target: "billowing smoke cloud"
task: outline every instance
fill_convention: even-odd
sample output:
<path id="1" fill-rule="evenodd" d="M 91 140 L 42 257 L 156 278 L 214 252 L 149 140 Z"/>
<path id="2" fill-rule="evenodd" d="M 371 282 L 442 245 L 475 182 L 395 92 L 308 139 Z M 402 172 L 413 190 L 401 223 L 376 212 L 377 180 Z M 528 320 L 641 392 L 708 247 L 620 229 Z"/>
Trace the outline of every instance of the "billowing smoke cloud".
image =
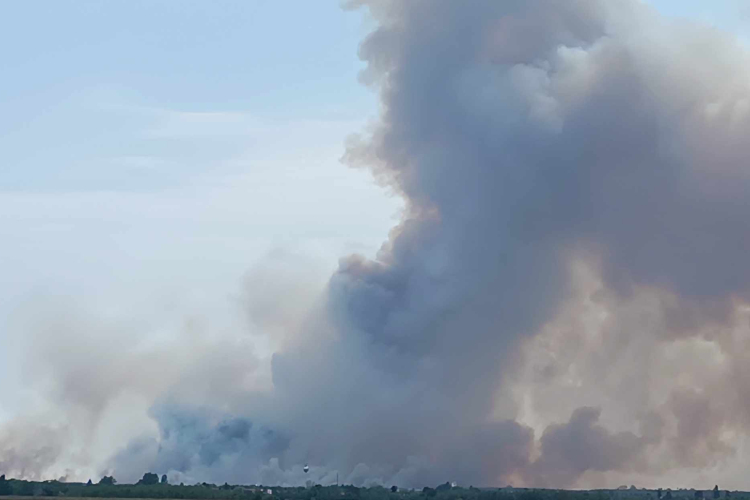
<path id="1" fill-rule="evenodd" d="M 747 309 L 750 274 L 744 256 L 750 245 L 750 176 L 745 159 L 750 157 L 750 82 L 748 53 L 730 37 L 709 28 L 665 22 L 637 1 L 571 0 L 411 0 L 360 0 L 355 5 L 368 8 L 378 24 L 359 49 L 368 66 L 362 78 L 379 93 L 383 112 L 370 131 L 350 143 L 344 161 L 372 171 L 377 180 L 404 198 L 407 212 L 374 261 L 357 256 L 345 257 L 320 297 L 309 299 L 307 286 L 288 286 L 310 306 L 305 321 L 284 322 L 286 307 L 254 301 L 250 310 L 264 327 L 283 336 L 270 363 L 271 384 L 248 387 L 235 383 L 249 367 L 212 345 L 205 355 L 174 363 L 221 380 L 195 389 L 203 377 L 172 377 L 151 394 L 158 429 L 122 448 L 101 467 L 130 481 L 151 467 L 179 479 L 300 484 L 307 478 L 322 482 L 378 483 L 417 486 L 455 480 L 465 485 L 521 484 L 547 486 L 609 485 L 626 477 L 655 485 L 664 479 L 697 481 L 720 465 L 726 481 L 741 486 L 734 472 L 750 458 L 744 446 L 750 423 L 747 377 L 750 355 Z M 102 365 L 106 386 L 134 385 L 107 362 Z M 78 399 L 78 384 L 66 398 Z"/>
<path id="2" fill-rule="evenodd" d="M 568 484 L 571 478 L 577 477 L 588 470 L 601 471 L 617 470 L 626 465 L 639 453 L 643 445 L 640 438 L 629 432 L 623 432 L 613 435 L 596 423 L 601 412 L 594 408 L 581 407 L 575 410 L 568 423 L 548 426 L 541 438 L 541 457 L 533 464 L 535 478 L 551 485 L 560 484 Z"/>
<path id="3" fill-rule="evenodd" d="M 133 441 L 113 459 L 113 471 L 126 477 L 138 477 L 145 470 L 170 471 L 173 483 L 193 479 L 189 475 L 206 477 L 219 482 L 241 483 L 246 480 L 248 469 L 266 467 L 268 461 L 279 455 L 289 444 L 283 436 L 276 435 L 271 429 L 256 428 L 248 419 L 218 414 L 205 408 L 185 408 L 178 404 L 162 405 L 152 407 L 151 414 L 158 423 L 160 432 L 158 438 L 147 438 Z"/>

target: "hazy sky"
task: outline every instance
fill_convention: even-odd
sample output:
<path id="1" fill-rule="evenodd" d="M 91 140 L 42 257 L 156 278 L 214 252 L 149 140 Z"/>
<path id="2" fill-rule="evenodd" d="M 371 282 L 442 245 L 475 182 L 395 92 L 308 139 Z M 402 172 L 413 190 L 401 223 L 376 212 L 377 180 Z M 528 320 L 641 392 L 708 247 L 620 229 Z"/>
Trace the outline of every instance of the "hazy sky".
<path id="1" fill-rule="evenodd" d="M 119 310 L 165 300 L 201 309 L 224 306 L 227 294 L 240 289 L 242 275 L 269 252 L 283 250 L 307 256 L 328 271 L 340 256 L 355 251 L 370 253 L 380 245 L 396 217 L 399 202 L 373 185 L 368 174 L 347 169 L 339 163 L 346 135 L 358 131 L 375 112 L 375 96 L 356 81 L 363 64 L 357 58 L 357 45 L 368 29 L 361 12 L 344 12 L 336 2 L 282 2 L 255 0 L 217 4 L 202 1 L 122 2 L 55 1 L 38 3 L 10 2 L 3 6 L 0 39 L 3 78 L 0 84 L 0 232 L 5 243 L 0 250 L 0 335 L 4 335 L 16 308 L 51 293 Z M 15 393 L 11 372 L 0 378 L 3 392 Z"/>
<path id="2" fill-rule="evenodd" d="M 0 19 L 0 264 L 0 344 L 1 420 L 48 410 L 48 403 L 37 389 L 50 381 L 29 381 L 27 358 L 16 356 L 38 311 L 54 311 L 74 318 L 95 310 L 98 320 L 141 331 L 154 342 L 175 336 L 175 329 L 192 321 L 209 323 L 214 331 L 246 331 L 259 325 L 248 324 L 242 304 L 249 280 L 265 288 L 276 271 L 293 283 L 299 274 L 311 288 L 322 287 L 343 256 L 356 252 L 371 258 L 397 223 L 402 204 L 398 196 L 375 184 L 369 171 L 351 169 L 339 162 L 347 136 L 364 130 L 379 112 L 377 95 L 358 81 L 365 64 L 357 56 L 359 44 L 375 25 L 364 10 L 344 11 L 336 0 L 156 1 L 59 1 L 3 3 Z M 710 24 L 746 40 L 750 40 L 750 11 L 743 1 L 650 0 L 664 15 Z M 95 326 L 86 341 L 60 343 L 65 348 L 97 356 L 90 343 L 108 342 Z M 276 348 L 271 340 L 253 338 L 262 359 Z M 112 452 L 93 443 L 91 464 Z"/>

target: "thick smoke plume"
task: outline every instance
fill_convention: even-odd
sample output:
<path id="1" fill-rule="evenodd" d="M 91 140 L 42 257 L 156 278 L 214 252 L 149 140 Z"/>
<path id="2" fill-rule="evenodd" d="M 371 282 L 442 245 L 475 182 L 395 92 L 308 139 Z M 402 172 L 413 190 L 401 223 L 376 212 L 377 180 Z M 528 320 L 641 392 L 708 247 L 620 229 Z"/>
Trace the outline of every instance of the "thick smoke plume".
<path id="1" fill-rule="evenodd" d="M 353 167 L 370 169 L 380 182 L 405 199 L 407 212 L 374 261 L 355 256 L 344 258 L 304 322 L 289 323 L 270 365 L 271 383 L 261 389 L 233 383 L 248 367 L 209 352 L 181 365 L 208 373 L 223 366 L 226 381 L 194 393 L 177 376 L 151 395 L 160 402 L 150 412 L 158 428 L 119 450 L 101 466 L 125 481 L 153 468 L 179 479 L 298 484 L 309 478 L 319 482 L 376 483 L 420 486 L 454 480 L 466 485 L 602 486 L 628 480 L 654 485 L 664 480 L 697 481 L 720 465 L 725 484 L 742 487 L 739 471 L 749 458 L 743 447 L 750 426 L 748 312 L 750 273 L 745 256 L 750 244 L 750 142 L 750 57 L 734 39 L 713 29 L 665 21 L 639 2 L 592 0 L 360 0 L 351 5 L 368 9 L 378 24 L 359 49 L 368 66 L 362 79 L 381 96 L 382 114 L 366 134 L 350 141 L 344 160 Z M 28 466 L 0 464 L 31 475 Z M 44 453 L 33 464 L 45 467 Z"/>

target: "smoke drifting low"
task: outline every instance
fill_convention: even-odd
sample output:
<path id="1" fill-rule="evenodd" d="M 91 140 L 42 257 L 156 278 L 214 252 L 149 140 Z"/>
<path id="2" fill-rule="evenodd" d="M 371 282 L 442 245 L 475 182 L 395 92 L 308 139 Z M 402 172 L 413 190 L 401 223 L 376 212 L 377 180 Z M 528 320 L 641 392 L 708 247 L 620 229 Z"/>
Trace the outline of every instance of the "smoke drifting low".
<path id="1" fill-rule="evenodd" d="M 95 465 L 129 481 L 151 468 L 183 480 L 301 484 L 306 477 L 326 484 L 338 474 L 345 483 L 420 486 L 454 480 L 464 485 L 615 486 L 624 480 L 652 486 L 667 481 L 700 481 L 705 471 L 739 489 L 749 456 L 743 449 L 750 427 L 748 310 L 750 271 L 744 259 L 750 244 L 750 143 L 750 57 L 734 39 L 714 29 L 666 21 L 637 1 L 571 0 L 410 0 L 359 0 L 350 6 L 369 9 L 378 26 L 359 47 L 367 68 L 362 79 L 379 94 L 383 111 L 371 130 L 349 143 L 344 159 L 352 167 L 370 169 L 378 181 L 405 199 L 407 212 L 375 259 L 347 256 L 318 297 L 305 286 L 288 285 L 309 307 L 289 323 L 269 305 L 249 308 L 283 338 L 269 362 L 270 383 L 247 386 L 236 381 L 264 374 L 263 359 L 236 362 L 236 351 L 208 344 L 199 357 L 189 345 L 179 360 L 173 352 L 157 355 L 174 363 L 176 374 L 157 388 L 134 388 L 152 406 L 150 436 L 134 440 Z M 41 476 L 62 458 L 20 459 L 25 448 L 6 438 L 0 445 L 5 470 Z M 149 364 L 136 354 L 94 367 L 105 392 L 135 383 L 116 370 L 122 363 Z M 71 384 L 58 409 L 80 403 L 90 410 L 98 393 L 79 393 L 81 384 Z M 183 378 L 194 371 L 222 379 L 199 390 Z M 55 369 L 55 376 L 73 377 L 73 363 Z M 308 477 L 300 469 L 305 462 L 312 466 Z"/>

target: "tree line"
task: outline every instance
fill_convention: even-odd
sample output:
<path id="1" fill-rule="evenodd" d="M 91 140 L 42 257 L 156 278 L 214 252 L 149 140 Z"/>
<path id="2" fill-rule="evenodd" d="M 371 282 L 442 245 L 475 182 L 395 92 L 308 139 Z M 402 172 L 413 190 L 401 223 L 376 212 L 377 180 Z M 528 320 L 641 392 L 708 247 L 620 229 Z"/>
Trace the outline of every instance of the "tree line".
<path id="1" fill-rule="evenodd" d="M 204 483 L 193 485 L 170 485 L 166 476 L 148 472 L 135 484 L 118 484 L 113 476 L 104 476 L 98 482 L 74 483 L 55 481 L 36 482 L 0 477 L 0 495 L 83 498 L 134 498 L 220 500 L 545 500 L 663 500 L 677 498 L 692 500 L 719 496 L 718 487 L 704 495 L 693 490 L 667 491 L 668 495 L 661 490 L 630 490 L 626 491 L 610 490 L 576 491 L 544 489 L 504 488 L 464 488 L 445 483 L 434 488 L 426 487 L 420 490 L 402 490 L 395 486 L 388 488 L 378 486 L 363 488 L 350 485 L 299 487 L 252 486 Z M 732 500 L 750 500 L 750 495 L 743 493 L 734 493 Z"/>

